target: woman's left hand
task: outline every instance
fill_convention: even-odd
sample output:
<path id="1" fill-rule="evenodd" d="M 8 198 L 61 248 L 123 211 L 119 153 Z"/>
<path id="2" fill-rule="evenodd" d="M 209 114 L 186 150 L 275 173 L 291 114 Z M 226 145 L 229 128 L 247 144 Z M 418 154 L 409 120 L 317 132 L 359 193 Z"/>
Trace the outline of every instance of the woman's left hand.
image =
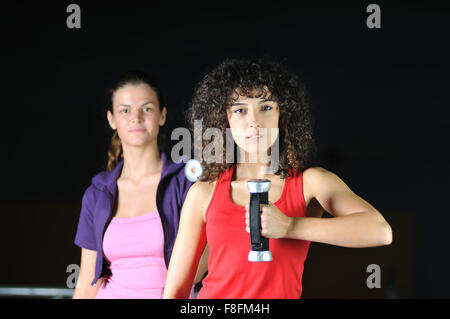
<path id="1" fill-rule="evenodd" d="M 278 209 L 273 203 L 269 202 L 269 205 L 261 204 L 260 205 L 262 211 L 261 216 L 261 235 L 267 238 L 282 238 L 286 237 L 290 230 L 292 224 L 293 218 L 287 216 Z M 250 234 L 249 211 L 249 206 L 248 203 L 245 207 L 246 212 L 245 216 L 246 220 L 246 231 Z"/>

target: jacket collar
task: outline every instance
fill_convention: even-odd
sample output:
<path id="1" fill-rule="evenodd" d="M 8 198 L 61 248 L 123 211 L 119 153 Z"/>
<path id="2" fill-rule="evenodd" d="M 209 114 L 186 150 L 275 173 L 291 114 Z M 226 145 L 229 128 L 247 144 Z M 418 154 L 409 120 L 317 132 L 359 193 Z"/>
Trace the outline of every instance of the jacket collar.
<path id="1" fill-rule="evenodd" d="M 121 174 L 124 162 L 122 159 L 115 168 L 111 171 L 104 171 L 95 176 L 92 180 L 92 182 L 97 188 L 105 190 L 105 188 L 109 190 L 110 193 L 115 194 L 117 185 L 117 180 Z M 168 158 L 164 152 L 161 152 L 161 156 L 163 164 L 161 175 L 161 180 L 169 176 L 177 173 L 184 165 L 185 157 L 182 157 L 179 162 L 174 163 Z"/>

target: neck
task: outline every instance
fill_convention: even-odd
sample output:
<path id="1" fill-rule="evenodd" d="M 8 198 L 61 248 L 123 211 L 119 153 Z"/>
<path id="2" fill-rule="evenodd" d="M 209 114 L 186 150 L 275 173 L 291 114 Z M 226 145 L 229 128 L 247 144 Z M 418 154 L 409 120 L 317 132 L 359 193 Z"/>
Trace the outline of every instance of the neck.
<path id="1" fill-rule="evenodd" d="M 123 145 L 124 163 L 121 175 L 121 177 L 133 179 L 138 180 L 143 177 L 161 172 L 162 168 L 162 160 L 156 143 L 143 147 L 138 147 L 126 145 Z"/>
<path id="2" fill-rule="evenodd" d="M 241 152 L 240 160 L 236 166 L 236 179 L 264 179 L 268 178 L 268 175 L 273 175 L 270 166 L 270 156 L 268 157 L 263 155 L 255 154 L 250 154 L 246 152 Z"/>

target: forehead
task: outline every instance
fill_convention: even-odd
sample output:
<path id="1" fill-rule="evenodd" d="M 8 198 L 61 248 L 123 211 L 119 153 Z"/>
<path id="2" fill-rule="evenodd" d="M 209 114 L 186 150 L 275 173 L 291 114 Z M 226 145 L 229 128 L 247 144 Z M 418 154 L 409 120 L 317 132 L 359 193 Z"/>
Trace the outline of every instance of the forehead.
<path id="1" fill-rule="evenodd" d="M 228 100 L 228 104 L 233 104 L 237 102 L 237 101 L 250 100 L 248 99 L 257 100 L 275 100 L 271 92 L 267 86 L 261 86 L 263 87 L 242 88 L 238 88 L 234 89 Z"/>
<path id="2" fill-rule="evenodd" d="M 151 87 L 146 84 L 139 84 L 135 85 L 131 84 L 128 84 L 116 90 L 113 95 L 113 103 L 115 104 L 137 102 L 150 102 L 157 103 L 157 95 L 155 91 Z"/>
<path id="3" fill-rule="evenodd" d="M 255 98 L 244 96 L 238 96 L 240 97 L 229 105 L 232 106 L 236 106 L 250 104 L 254 104 L 272 102 L 276 102 L 274 101 L 269 99 L 261 98 Z"/>

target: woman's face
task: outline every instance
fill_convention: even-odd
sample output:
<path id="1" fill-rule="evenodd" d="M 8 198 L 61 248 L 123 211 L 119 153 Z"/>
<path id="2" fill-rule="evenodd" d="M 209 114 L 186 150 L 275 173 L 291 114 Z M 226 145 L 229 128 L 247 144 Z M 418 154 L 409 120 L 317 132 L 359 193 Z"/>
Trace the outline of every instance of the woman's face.
<path id="1" fill-rule="evenodd" d="M 237 100 L 227 109 L 227 115 L 229 124 L 234 141 L 243 151 L 249 154 L 256 154 L 260 153 L 267 154 L 267 151 L 275 141 L 278 135 L 279 113 L 279 107 L 277 102 L 263 98 L 249 98 L 245 96 L 239 96 Z"/>
<path id="2" fill-rule="evenodd" d="M 144 84 L 133 85 L 129 84 L 115 91 L 113 95 L 113 112 L 108 111 L 107 115 L 110 125 L 113 129 L 117 129 L 118 134 L 123 144 L 134 146 L 142 146 L 156 142 L 160 126 L 164 125 L 166 118 L 166 108 L 164 107 L 161 112 L 156 92 L 149 86 Z"/>

